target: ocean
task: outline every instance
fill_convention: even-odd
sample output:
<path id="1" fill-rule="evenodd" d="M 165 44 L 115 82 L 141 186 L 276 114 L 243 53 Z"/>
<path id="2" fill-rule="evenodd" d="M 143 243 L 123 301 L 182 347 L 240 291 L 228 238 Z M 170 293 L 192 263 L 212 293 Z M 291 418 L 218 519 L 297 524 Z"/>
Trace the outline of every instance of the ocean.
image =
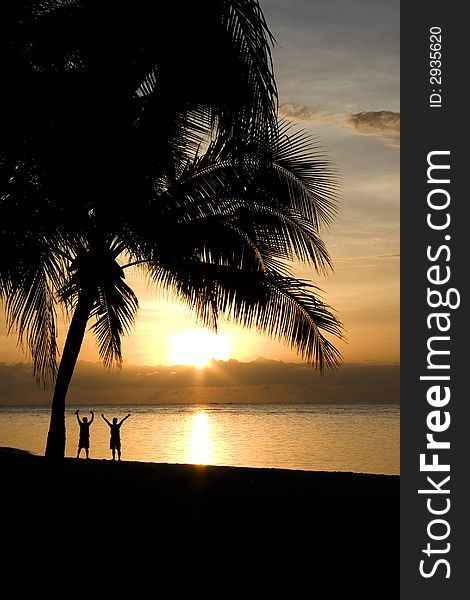
<path id="1" fill-rule="evenodd" d="M 112 459 L 109 444 L 109 427 L 100 416 L 103 412 L 110 422 L 115 415 L 119 420 L 131 412 L 131 416 L 121 426 L 122 460 L 165 463 L 198 464 L 291 469 L 313 471 L 347 471 L 368 473 L 399 474 L 399 435 L 400 425 L 398 405 L 224 404 L 212 405 L 104 406 L 95 408 L 95 419 L 90 428 L 90 459 Z M 0 407 L 0 446 L 15 447 L 43 455 L 50 417 L 50 407 Z M 68 406 L 66 412 L 67 441 L 66 456 L 76 457 L 79 429 L 74 412 L 80 407 L 80 417 L 91 415 L 84 407 Z"/>

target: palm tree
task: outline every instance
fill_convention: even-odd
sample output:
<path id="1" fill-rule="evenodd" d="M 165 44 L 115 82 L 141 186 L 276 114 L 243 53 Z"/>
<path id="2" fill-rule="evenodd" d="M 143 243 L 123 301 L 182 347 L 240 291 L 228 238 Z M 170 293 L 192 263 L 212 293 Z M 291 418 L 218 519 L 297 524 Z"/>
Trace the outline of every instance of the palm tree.
<path id="1" fill-rule="evenodd" d="M 336 191 L 328 164 L 312 149 L 308 152 L 309 138 L 302 132 L 292 132 L 289 125 L 282 124 L 272 139 L 270 162 L 265 151 L 258 153 L 255 143 L 246 147 L 244 156 L 217 140 L 210 144 L 205 153 L 177 166 L 178 177 L 164 188 L 162 182 L 152 198 L 131 209 L 122 219 L 100 219 L 97 211 L 88 211 L 80 221 L 81 232 L 77 227 L 66 235 L 59 227 L 43 236 L 33 235 L 25 243 L 29 245 L 22 254 L 30 265 L 21 281 L 16 269 L 7 298 L 7 311 L 22 333 L 28 331 L 35 348 L 33 355 L 37 370 L 50 358 L 55 330 L 45 327 L 55 319 L 43 320 L 36 304 L 47 296 L 49 304 L 41 309 L 45 315 L 54 309 L 54 291 L 72 316 L 56 379 L 46 456 L 63 456 L 65 445 L 64 411 L 66 395 L 90 318 L 96 318 L 92 329 L 97 338 L 100 354 L 106 366 L 121 362 L 121 336 L 133 325 L 139 301 L 125 282 L 124 273 L 129 266 L 140 265 L 154 283 L 171 289 L 194 310 L 201 322 L 216 330 L 220 316 L 242 325 L 256 328 L 284 341 L 321 369 L 335 367 L 340 355 L 324 333 L 341 337 L 341 326 L 329 307 L 320 300 L 315 287 L 292 276 L 288 263 L 297 260 L 308 262 L 317 272 L 323 272 L 331 266 L 327 250 L 318 235 L 318 229 L 333 216 Z M 38 349 L 38 325 L 46 329 Z"/>
<path id="2" fill-rule="evenodd" d="M 341 357 L 324 333 L 341 337 L 341 326 L 329 307 L 319 299 L 316 287 L 294 278 L 288 264 L 297 259 L 308 262 L 319 273 L 331 267 L 329 256 L 319 234 L 321 226 L 330 222 L 337 204 L 334 172 L 303 134 L 275 121 L 276 92 L 270 64 L 269 33 L 256 0 L 225 2 L 213 0 L 202 10 L 190 8 L 183 22 L 175 8 L 155 11 L 155 1 L 142 0 L 134 4 L 129 19 L 128 3 L 120 3 L 114 12 L 107 3 L 41 2 L 30 10 L 20 37 L 31 40 L 22 53 L 10 46 L 19 68 L 12 76 L 41 93 L 39 114 L 25 123 L 11 118 L 7 138 L 0 143 L 0 219 L 3 231 L 0 240 L 0 291 L 10 324 L 31 352 L 36 377 L 55 381 L 46 457 L 62 459 L 65 448 L 65 398 L 90 318 L 105 366 L 121 361 L 121 336 L 133 325 L 139 301 L 123 279 L 126 267 L 138 264 L 155 283 L 171 289 L 194 310 L 201 322 L 215 329 L 221 316 L 284 340 L 320 369 L 334 367 Z M 72 317 L 58 369 L 55 322 L 57 301 L 64 305 Z M 213 35 L 202 40 L 193 32 L 195 19 Z M 197 40 L 198 61 L 189 63 L 187 54 Z M 176 39 L 167 35 L 168 23 L 178 23 Z M 233 67 L 228 77 L 220 68 L 225 63 Z M 103 28 L 109 18 L 116 31 Z M 120 39 L 124 28 L 127 35 L 123 47 Z M 175 55 L 168 55 L 168 43 Z"/>

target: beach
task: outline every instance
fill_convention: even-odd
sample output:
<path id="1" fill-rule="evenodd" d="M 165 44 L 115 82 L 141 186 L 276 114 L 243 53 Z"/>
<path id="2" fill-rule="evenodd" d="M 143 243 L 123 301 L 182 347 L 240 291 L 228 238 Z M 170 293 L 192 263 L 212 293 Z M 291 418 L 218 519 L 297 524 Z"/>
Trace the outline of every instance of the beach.
<path id="1" fill-rule="evenodd" d="M 279 597 L 288 598 L 399 598 L 399 477 L 338 472 L 321 472 L 166 464 L 65 458 L 60 483 L 55 487 L 43 483 L 44 457 L 3 447 L 0 453 L 2 488 L 1 500 L 4 586 L 12 582 L 16 597 L 21 597 L 28 587 L 50 589 L 60 581 L 61 597 L 73 597 L 83 584 L 88 594 L 125 595 L 132 598 L 184 598 L 188 597 L 249 598 Z"/>

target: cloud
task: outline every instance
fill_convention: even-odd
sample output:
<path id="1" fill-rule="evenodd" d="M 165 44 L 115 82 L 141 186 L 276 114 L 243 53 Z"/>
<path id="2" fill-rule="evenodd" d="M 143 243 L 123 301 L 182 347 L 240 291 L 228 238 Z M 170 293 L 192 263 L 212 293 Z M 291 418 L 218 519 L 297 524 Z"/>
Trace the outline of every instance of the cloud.
<path id="1" fill-rule="evenodd" d="M 78 363 L 69 392 L 68 405 L 85 405 L 89 407 L 109 404 L 142 405 L 179 403 L 183 404 L 281 402 L 336 404 L 363 403 L 399 403 L 399 365 L 344 365 L 335 372 L 321 375 L 311 367 L 301 363 L 288 363 L 272 360 L 258 359 L 247 363 L 235 360 L 223 361 L 213 361 L 209 367 L 201 370 L 190 366 L 147 366 L 125 365 L 119 374 L 106 371 L 101 364 L 82 361 Z M 0 396 L 2 405 L 37 405 L 50 403 L 51 391 L 38 389 L 35 385 L 29 364 L 0 364 Z"/>
<path id="2" fill-rule="evenodd" d="M 344 119 L 344 113 L 333 113 L 317 107 L 307 106 L 293 102 L 279 104 L 279 112 L 280 116 L 308 124 L 340 124 Z"/>
<path id="3" fill-rule="evenodd" d="M 389 111 L 365 111 L 356 113 L 338 112 L 333 112 L 317 107 L 313 107 L 291 102 L 279 104 L 279 116 L 307 124 L 329 124 L 347 127 L 359 134 L 370 136 L 380 140 L 387 145 L 398 148 L 400 145 L 400 113 Z"/>
<path id="4" fill-rule="evenodd" d="M 395 112 L 387 111 L 378 111 L 376 112 L 362 112 L 351 115 L 347 122 L 352 129 L 361 134 L 373 136 L 381 140 L 388 145 L 395 147 L 399 147 L 400 143 L 400 114 Z"/>

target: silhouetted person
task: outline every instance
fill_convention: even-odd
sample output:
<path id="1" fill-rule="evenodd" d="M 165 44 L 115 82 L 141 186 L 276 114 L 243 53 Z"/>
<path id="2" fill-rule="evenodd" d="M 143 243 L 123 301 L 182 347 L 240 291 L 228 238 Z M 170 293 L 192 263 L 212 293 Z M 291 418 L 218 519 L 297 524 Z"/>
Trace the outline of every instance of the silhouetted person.
<path id="1" fill-rule="evenodd" d="M 122 423 L 132 415 L 129 414 L 118 422 L 116 417 L 113 418 L 112 423 L 105 417 L 103 413 L 101 415 L 110 428 L 110 448 L 112 452 L 112 460 L 115 460 L 115 455 L 117 450 L 119 462 L 121 459 L 121 447 L 120 430 Z"/>
<path id="2" fill-rule="evenodd" d="M 91 419 L 89 422 L 86 416 L 81 420 L 79 417 L 79 412 L 78 408 L 75 412 L 80 429 L 77 456 L 78 459 L 82 448 L 85 450 L 86 458 L 89 459 L 89 454 L 90 436 L 89 429 L 94 419 L 94 412 L 90 411 L 91 415 Z"/>

